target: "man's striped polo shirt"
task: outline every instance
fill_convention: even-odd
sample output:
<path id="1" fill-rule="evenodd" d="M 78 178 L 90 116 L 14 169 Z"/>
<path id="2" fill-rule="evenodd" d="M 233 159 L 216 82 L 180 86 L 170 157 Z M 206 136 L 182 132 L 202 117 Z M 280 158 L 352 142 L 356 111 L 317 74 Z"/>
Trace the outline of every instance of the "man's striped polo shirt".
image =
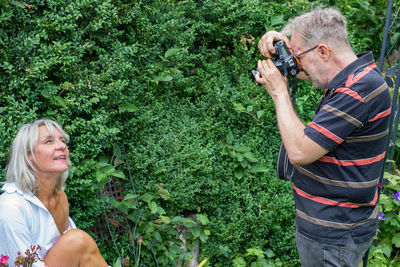
<path id="1" fill-rule="evenodd" d="M 312 121 L 306 127 L 305 134 L 314 141 L 329 151 L 326 155 L 308 165 L 296 166 L 292 185 L 296 207 L 296 223 L 298 232 L 319 242 L 342 245 L 351 234 L 356 243 L 365 241 L 374 236 L 376 229 L 376 221 L 378 210 L 378 184 L 381 168 L 384 163 L 385 153 L 388 136 L 388 125 L 391 108 L 389 89 L 377 68 L 371 51 L 358 55 L 357 60 L 346 67 L 328 84 L 325 94 Z"/>

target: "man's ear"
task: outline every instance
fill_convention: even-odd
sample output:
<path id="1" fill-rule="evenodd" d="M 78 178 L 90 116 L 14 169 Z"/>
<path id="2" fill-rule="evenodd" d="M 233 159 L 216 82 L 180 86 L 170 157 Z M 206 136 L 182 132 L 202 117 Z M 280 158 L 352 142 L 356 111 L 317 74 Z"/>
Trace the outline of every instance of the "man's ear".
<path id="1" fill-rule="evenodd" d="M 327 61 L 329 59 L 332 49 L 330 48 L 325 44 L 322 43 L 318 46 L 317 50 L 318 54 L 323 60 Z"/>

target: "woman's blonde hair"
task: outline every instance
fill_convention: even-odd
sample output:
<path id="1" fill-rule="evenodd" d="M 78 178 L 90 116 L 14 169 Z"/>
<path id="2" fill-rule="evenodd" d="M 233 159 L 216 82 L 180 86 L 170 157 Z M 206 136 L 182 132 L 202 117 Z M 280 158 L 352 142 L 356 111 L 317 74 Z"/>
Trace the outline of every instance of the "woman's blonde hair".
<path id="1" fill-rule="evenodd" d="M 38 143 L 39 135 L 39 127 L 46 126 L 52 136 L 54 133 L 54 129 L 57 129 L 63 136 L 66 142 L 69 142 L 69 137 L 61 127 L 60 125 L 53 121 L 48 119 L 42 119 L 23 125 L 19 130 L 12 144 L 9 162 L 7 168 L 6 177 L 8 182 L 13 182 L 24 192 L 31 192 L 35 194 L 39 188 L 39 184 L 35 176 L 35 169 L 29 157 L 31 154 L 34 161 L 36 161 L 35 156 L 33 152 Z M 57 184 L 57 190 L 64 190 L 66 181 L 68 174 L 68 169 L 61 176 Z M 68 162 L 69 166 L 70 162 Z"/>

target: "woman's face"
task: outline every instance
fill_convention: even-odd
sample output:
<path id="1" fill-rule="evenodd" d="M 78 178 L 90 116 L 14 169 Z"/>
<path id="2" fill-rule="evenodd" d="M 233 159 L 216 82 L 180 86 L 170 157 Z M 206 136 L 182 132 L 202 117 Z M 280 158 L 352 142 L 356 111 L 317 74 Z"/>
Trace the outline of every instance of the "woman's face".
<path id="1" fill-rule="evenodd" d="M 68 170 L 69 155 L 69 151 L 66 145 L 64 137 L 59 130 L 53 127 L 53 136 L 45 125 L 39 127 L 39 136 L 38 143 L 33 152 L 35 157 L 36 161 L 31 159 L 33 164 L 36 169 L 35 175 L 39 178 L 49 176 L 59 177 L 62 173 Z"/>

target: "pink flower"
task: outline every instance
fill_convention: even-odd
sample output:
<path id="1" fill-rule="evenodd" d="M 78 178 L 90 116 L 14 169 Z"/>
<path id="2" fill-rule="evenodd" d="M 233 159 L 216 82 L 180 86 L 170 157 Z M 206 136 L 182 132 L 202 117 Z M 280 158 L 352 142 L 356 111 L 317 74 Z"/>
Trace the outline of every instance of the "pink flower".
<path id="1" fill-rule="evenodd" d="M 0 263 L 4 263 L 4 264 L 8 262 L 9 258 L 9 256 L 5 255 L 1 255 L 0 262 Z"/>

